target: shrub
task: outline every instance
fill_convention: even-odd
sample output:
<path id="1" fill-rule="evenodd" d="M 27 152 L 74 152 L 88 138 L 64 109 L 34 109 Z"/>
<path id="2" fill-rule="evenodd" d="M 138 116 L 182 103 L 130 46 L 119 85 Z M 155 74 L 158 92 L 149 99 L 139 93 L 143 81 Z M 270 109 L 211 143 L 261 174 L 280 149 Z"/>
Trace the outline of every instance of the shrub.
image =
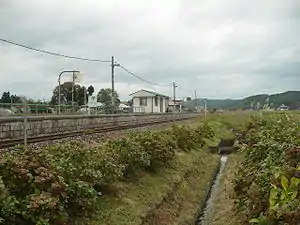
<path id="1" fill-rule="evenodd" d="M 117 171 L 117 175 L 122 173 L 126 177 L 133 175 L 149 166 L 150 164 L 150 156 L 139 144 L 139 143 L 133 141 L 127 138 L 120 138 L 122 139 L 110 141 L 112 140 L 110 140 L 106 142 L 103 146 L 105 150 L 105 152 L 109 152 L 114 155 L 116 160 L 118 164 L 122 166 L 122 169 Z M 110 173 L 112 172 L 114 171 L 110 171 Z M 115 176 L 116 178 L 119 176 Z"/>
<path id="2" fill-rule="evenodd" d="M 66 143 L 45 147 L 42 152 L 51 165 L 52 169 L 58 173 L 64 180 L 67 185 L 66 191 L 67 199 L 65 206 L 68 217 L 72 218 L 77 217 L 87 216 L 96 210 L 97 202 L 97 197 L 99 194 L 93 187 L 103 181 L 103 177 L 102 170 L 99 170 L 97 159 L 99 159 L 99 153 L 97 149 L 89 148 L 77 141 L 72 141 Z"/>
<path id="3" fill-rule="evenodd" d="M 141 150 L 147 153 L 150 157 L 150 163 L 148 167 L 146 167 L 152 171 L 156 171 L 159 168 L 165 165 L 168 165 L 171 160 L 175 157 L 175 151 L 174 146 L 169 145 L 170 141 L 163 132 L 164 131 L 159 132 L 155 132 L 147 131 L 145 132 L 137 132 L 131 133 L 130 137 L 130 141 L 137 143 L 141 146 Z"/>
<path id="4" fill-rule="evenodd" d="M 98 193 L 94 190 L 93 185 L 100 182 L 102 178 L 101 171 L 97 170 L 97 152 L 91 149 L 87 149 L 77 142 L 72 142 L 64 144 L 49 146 L 42 149 L 32 149 L 25 151 L 11 152 L 1 153 L 0 175 L 7 191 L 12 199 L 16 200 L 15 206 L 19 211 L 14 211 L 15 219 L 14 224 L 62 224 L 70 218 L 76 218 L 89 215 L 96 209 Z M 4 224 L 11 224 L 11 219 L 6 218 Z"/>
<path id="5" fill-rule="evenodd" d="M 63 144 L 58 144 L 46 147 L 43 150 L 44 156 L 51 165 L 55 171 L 61 175 L 66 181 L 75 180 L 79 180 L 87 182 L 93 185 L 99 183 L 102 178 L 102 174 L 100 170 L 97 169 L 98 165 L 97 160 L 100 152 L 96 149 L 87 147 L 84 144 L 77 141 L 71 141 Z"/>
<path id="6" fill-rule="evenodd" d="M 275 115 L 277 116 L 264 116 L 263 118 L 255 119 L 248 128 L 248 132 L 244 137 L 244 145 L 245 159 L 234 180 L 234 189 L 238 199 L 237 203 L 240 209 L 241 214 L 244 215 L 245 223 L 249 222 L 249 218 L 257 217 L 251 221 L 258 221 L 259 215 L 265 220 L 275 224 L 296 224 L 300 217 L 299 209 L 300 199 L 300 183 L 297 179 L 299 167 L 299 132 L 296 126 L 290 118 L 285 116 Z"/>
<path id="7" fill-rule="evenodd" d="M 7 225 L 13 224 L 18 225 L 55 225 L 72 224 L 80 217 L 89 217 L 97 208 L 97 202 L 101 200 L 98 190 L 102 190 L 125 177 L 130 177 L 145 169 L 149 169 L 154 172 L 167 165 L 174 159 L 176 151 L 188 151 L 194 148 L 204 145 L 204 138 L 209 138 L 212 134 L 208 127 L 201 125 L 195 128 L 184 126 L 158 131 L 133 132 L 126 137 L 118 140 L 109 140 L 99 146 L 89 147 L 77 141 L 73 141 L 53 145 L 38 149 L 30 149 L 25 151 L 22 147 L 17 147 L 11 151 L 0 151 L 0 224 Z"/>
<path id="8" fill-rule="evenodd" d="M 205 139 L 212 139 L 215 135 L 215 134 L 211 127 L 206 123 L 202 123 L 200 124 L 194 128 L 194 140 L 198 145 L 198 147 L 203 147 L 205 144 Z"/>
<path id="9" fill-rule="evenodd" d="M 194 130 L 186 126 L 182 126 L 174 125 L 172 127 L 172 131 L 174 135 L 175 139 L 180 150 L 187 151 L 189 151 L 195 147 L 196 147 L 197 143 L 195 141 L 195 134 Z"/>
<path id="10" fill-rule="evenodd" d="M 56 172 L 52 170 L 41 152 L 37 150 L 27 150 L 29 151 L 24 151 L 5 153 L 1 153 L 0 176 L 2 176 L 2 188 L 5 187 L 5 192 L 11 194 L 4 199 L 11 202 L 14 206 L 14 210 L 13 223 L 10 218 L 7 218 L 1 223 L 6 224 L 58 224 L 66 218 L 66 211 L 64 205 L 67 199 L 66 188 L 67 184 L 65 183 L 63 178 L 59 176 Z M 0 209 L 1 212 L 4 209 Z M 0 215 L 3 218 L 4 215 Z"/>
<path id="11" fill-rule="evenodd" d="M 204 146 L 205 144 L 205 139 L 210 139 L 214 136 L 214 132 L 213 131 L 207 124 L 202 123 L 197 126 L 193 127 L 183 126 L 173 125 L 171 129 L 172 129 L 174 139 L 175 139 L 180 150 L 187 151 L 189 151 L 195 148 L 200 148 Z"/>
<path id="12" fill-rule="evenodd" d="M 16 218 L 16 214 L 18 214 L 18 210 L 17 207 L 18 203 L 17 199 L 13 196 L 11 196 L 9 192 L 5 186 L 4 182 L 3 182 L 1 176 L 0 179 L 0 224 L 4 224 L 4 223 L 8 224 L 12 224 L 15 220 Z"/>
<path id="13" fill-rule="evenodd" d="M 91 216 L 92 213 L 96 211 L 97 207 L 97 203 L 100 199 L 98 198 L 101 193 L 97 192 L 94 188 L 90 183 L 78 180 L 73 180 L 69 182 L 68 187 L 68 197 L 66 205 L 66 209 L 69 219 L 74 220 L 81 217 L 87 217 Z"/>

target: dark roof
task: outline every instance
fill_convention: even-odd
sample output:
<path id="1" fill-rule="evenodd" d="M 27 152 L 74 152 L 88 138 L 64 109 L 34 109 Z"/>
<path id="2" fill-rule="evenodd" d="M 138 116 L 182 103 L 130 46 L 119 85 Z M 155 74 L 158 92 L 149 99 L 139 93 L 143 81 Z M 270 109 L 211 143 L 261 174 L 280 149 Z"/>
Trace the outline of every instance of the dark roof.
<path id="1" fill-rule="evenodd" d="M 144 91 L 156 96 L 164 97 L 168 98 L 170 96 L 168 96 L 155 92 L 143 89 L 140 90 L 130 94 L 131 95 L 132 95 L 140 91 Z"/>

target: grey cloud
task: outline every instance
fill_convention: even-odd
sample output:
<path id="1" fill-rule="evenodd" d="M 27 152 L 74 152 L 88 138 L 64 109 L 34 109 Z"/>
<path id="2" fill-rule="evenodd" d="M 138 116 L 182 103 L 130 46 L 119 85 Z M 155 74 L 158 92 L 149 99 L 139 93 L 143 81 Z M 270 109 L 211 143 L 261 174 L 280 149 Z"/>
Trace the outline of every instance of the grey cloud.
<path id="1" fill-rule="evenodd" d="M 107 59 L 112 55 L 128 69 L 152 82 L 168 84 L 175 80 L 179 85 L 178 96 L 192 95 L 194 89 L 199 90 L 201 96 L 221 98 L 222 97 L 239 97 L 254 93 L 293 90 L 299 89 L 300 78 L 298 72 L 300 68 L 300 44 L 298 40 L 300 33 L 300 6 L 298 0 L 258 1 L 239 1 L 235 0 L 219 1 L 176 0 L 154 1 L 96 1 L 62 1 L 30 0 L 26 1 L 14 0 L 0 7 L 0 21 L 1 37 L 36 47 L 78 56 Z M 0 51 L 6 53 L 0 56 L 1 90 L 5 91 L 7 87 L 32 96 L 49 99 L 51 91 L 57 82 L 57 74 L 64 69 L 79 69 L 85 73 L 84 84 L 96 83 L 98 89 L 105 86 L 110 86 L 110 65 L 68 60 L 45 56 L 0 43 Z M 146 84 L 116 68 L 116 83 L 122 98 L 127 98 L 129 93 L 140 87 L 144 87 L 171 94 L 171 88 L 156 87 Z M 26 79 L 16 80 L 14 74 L 18 73 L 26 74 Z M 19 68 L 15 66 L 17 59 Z"/>

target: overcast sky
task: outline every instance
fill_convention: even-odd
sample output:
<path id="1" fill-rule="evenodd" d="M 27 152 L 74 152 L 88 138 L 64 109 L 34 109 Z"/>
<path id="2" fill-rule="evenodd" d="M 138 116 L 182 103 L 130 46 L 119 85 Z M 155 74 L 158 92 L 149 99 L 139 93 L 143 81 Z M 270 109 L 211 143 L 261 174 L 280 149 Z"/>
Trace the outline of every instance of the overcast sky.
<path id="1" fill-rule="evenodd" d="M 129 99 L 128 94 L 142 88 L 172 95 L 171 83 L 175 81 L 178 85 L 177 92 L 178 97 L 193 96 L 195 89 L 199 97 L 218 98 L 240 98 L 254 94 L 283 92 L 289 90 L 300 90 L 300 0 L 129 0 L 0 0 L 0 37 L 33 47 L 80 57 L 109 60 L 113 54 L 117 61 L 134 73 L 152 82 L 170 85 L 166 87 L 149 85 L 129 75 L 120 68 L 116 68 L 116 88 L 122 99 Z M 44 55 L 0 42 L 0 92 L 7 91 L 33 98 L 50 99 L 59 73 L 63 70 L 77 69 L 83 72 L 84 77 L 81 83 L 86 85 L 93 84 L 96 89 L 111 87 L 110 80 L 110 64 L 72 60 Z M 64 81 L 70 80 L 70 75 L 64 75 Z"/>

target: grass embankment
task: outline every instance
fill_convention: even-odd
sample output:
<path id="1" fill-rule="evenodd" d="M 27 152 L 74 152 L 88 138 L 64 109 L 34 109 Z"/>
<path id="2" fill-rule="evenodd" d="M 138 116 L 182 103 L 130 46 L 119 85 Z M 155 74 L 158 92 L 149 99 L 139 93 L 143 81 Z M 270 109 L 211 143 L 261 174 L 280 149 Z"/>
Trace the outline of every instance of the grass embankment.
<path id="1" fill-rule="evenodd" d="M 188 222 L 192 223 L 196 216 L 199 203 L 199 199 L 203 198 L 203 195 L 209 181 L 218 163 L 218 157 L 207 153 L 202 150 L 194 150 L 187 153 L 178 153 L 169 167 L 162 170 L 155 174 L 146 174 L 141 178 L 134 182 L 124 182 L 118 184 L 120 190 L 117 196 L 107 196 L 102 199 L 100 204 L 101 209 L 99 214 L 90 225 L 111 224 L 109 225 L 126 224 L 179 224 Z"/>
<path id="2" fill-rule="evenodd" d="M 99 214 L 90 225 L 111 224 L 111 225 L 120 224 L 157 224 L 161 225 L 178 224 L 194 224 L 199 211 L 200 202 L 205 199 L 205 195 L 219 162 L 219 156 L 209 154 L 203 149 L 197 149 L 190 152 L 178 152 L 170 167 L 166 168 L 155 174 L 144 174 L 143 177 L 134 182 L 123 182 L 118 184 L 119 189 L 118 196 L 106 196 L 100 204 L 101 209 Z M 221 138 L 234 138 L 234 133 L 229 128 L 230 120 L 237 122 L 233 115 L 221 116 L 211 116 L 207 118 L 208 125 L 214 131 L 215 135 L 213 139 L 206 139 L 206 145 L 217 145 Z M 192 127 L 197 125 L 197 119 L 194 123 L 188 123 Z M 244 114 L 241 119 L 248 118 L 248 115 Z"/>
<path id="3" fill-rule="evenodd" d="M 0 224 L 6 225 L 15 224 L 41 225 L 106 224 L 160 224 L 155 221 L 163 215 L 157 212 L 164 212 L 173 222 L 192 220 L 196 212 L 198 200 L 201 195 L 201 189 L 205 189 L 218 160 L 216 156 L 210 155 L 202 149 L 205 145 L 207 139 L 211 139 L 214 135 L 210 126 L 204 123 L 198 123 L 192 126 L 173 126 L 168 129 L 156 131 L 133 132 L 117 140 L 109 140 L 99 145 L 91 146 L 75 141 L 45 147 L 24 150 L 21 146 L 9 151 L 0 152 Z M 167 210 L 161 210 L 164 206 Z M 187 214 L 187 218 L 183 219 Z"/>

